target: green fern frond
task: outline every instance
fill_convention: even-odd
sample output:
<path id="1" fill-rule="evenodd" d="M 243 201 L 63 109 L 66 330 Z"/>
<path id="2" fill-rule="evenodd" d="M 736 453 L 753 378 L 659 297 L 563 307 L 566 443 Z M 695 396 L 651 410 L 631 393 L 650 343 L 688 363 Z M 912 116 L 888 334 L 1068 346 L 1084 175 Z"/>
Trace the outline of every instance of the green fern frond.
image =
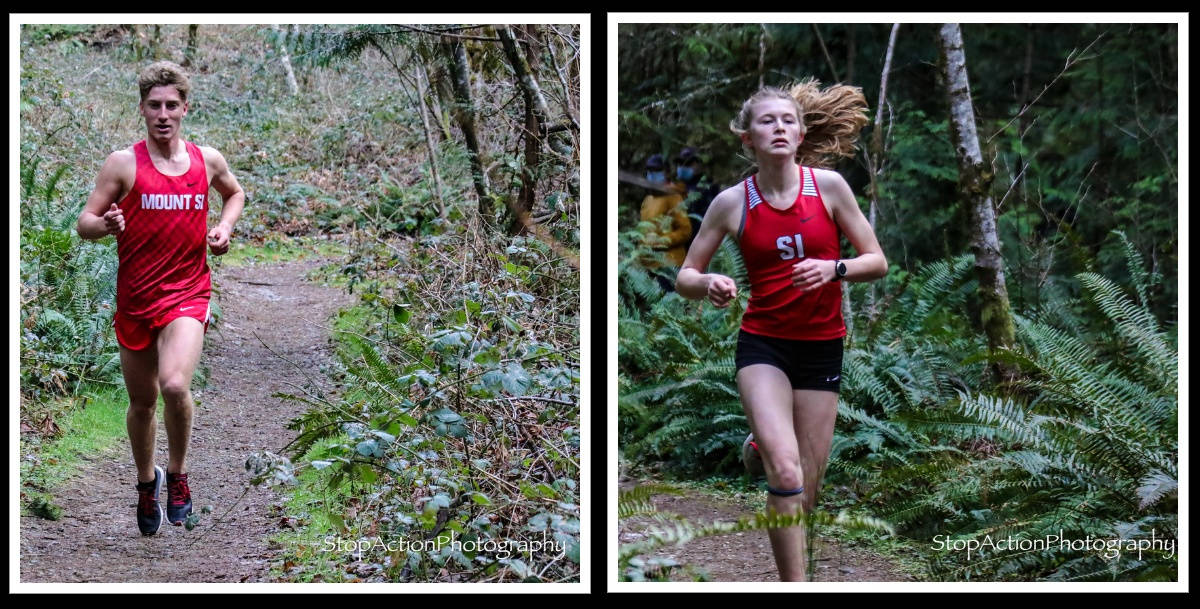
<path id="1" fill-rule="evenodd" d="M 1133 347 L 1148 358 L 1143 369 L 1173 390 L 1177 381 L 1178 356 L 1159 329 L 1158 321 L 1146 307 L 1137 305 L 1121 292 L 1119 287 L 1105 277 L 1092 273 L 1082 273 L 1076 276 L 1092 294 L 1094 302 L 1116 326 L 1118 333 Z"/>
<path id="2" fill-rule="evenodd" d="M 1142 308 L 1149 308 L 1148 290 L 1150 285 L 1150 274 L 1144 269 L 1142 258 L 1133 244 L 1121 230 L 1112 230 L 1111 234 L 1117 235 L 1121 241 L 1131 281 L 1138 298 L 1138 302 Z"/>
<path id="3" fill-rule="evenodd" d="M 1168 494 L 1178 489 L 1178 481 L 1175 475 L 1156 470 L 1141 480 L 1141 485 L 1137 490 L 1139 501 L 1139 508 L 1144 509 L 1155 504 Z"/>

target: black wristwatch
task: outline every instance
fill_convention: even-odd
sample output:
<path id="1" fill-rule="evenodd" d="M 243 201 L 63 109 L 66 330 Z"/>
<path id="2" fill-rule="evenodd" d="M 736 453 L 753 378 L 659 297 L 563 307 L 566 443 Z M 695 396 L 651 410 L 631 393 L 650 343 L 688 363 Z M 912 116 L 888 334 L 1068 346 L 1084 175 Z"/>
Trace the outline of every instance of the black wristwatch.
<path id="1" fill-rule="evenodd" d="M 847 273 L 847 268 L 845 264 L 840 259 L 836 261 L 835 268 L 835 277 L 832 281 L 840 281 Z"/>

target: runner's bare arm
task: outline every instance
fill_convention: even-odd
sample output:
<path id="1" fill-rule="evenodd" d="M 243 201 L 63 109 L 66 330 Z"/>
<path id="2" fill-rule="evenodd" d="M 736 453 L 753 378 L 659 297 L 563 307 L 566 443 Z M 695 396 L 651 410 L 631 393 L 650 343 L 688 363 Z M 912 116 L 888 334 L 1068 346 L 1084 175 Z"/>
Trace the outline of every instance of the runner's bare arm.
<path id="1" fill-rule="evenodd" d="M 830 200 L 834 213 L 834 219 L 857 253 L 857 257 L 841 260 L 847 267 L 846 281 L 870 281 L 887 275 L 888 264 L 873 229 L 861 210 L 851 189 L 842 176 L 836 172 L 817 169 L 818 186 L 824 196 Z"/>
<path id="2" fill-rule="evenodd" d="M 209 231 L 208 238 L 211 250 L 214 255 L 220 255 L 228 251 L 230 238 L 233 228 L 243 209 L 245 195 L 236 178 L 231 172 L 225 159 L 217 150 L 204 146 L 202 149 L 212 177 L 211 185 L 222 196 L 221 218 L 217 225 Z"/>
<path id="3" fill-rule="evenodd" d="M 97 177 L 95 187 L 89 196 L 78 219 L 76 229 L 81 238 L 88 240 L 98 240 L 110 234 L 117 234 L 124 229 L 124 219 L 121 210 L 115 205 L 131 188 L 136 170 L 136 161 L 132 153 L 126 149 L 109 154 Z"/>
<path id="4" fill-rule="evenodd" d="M 697 235 L 689 249 L 676 281 L 676 289 L 681 296 L 692 299 L 708 299 L 717 307 L 726 307 L 737 294 L 736 284 L 731 278 L 715 273 L 706 273 L 707 267 L 720 243 L 727 235 L 736 234 L 737 224 L 740 220 L 741 198 L 744 192 L 739 185 L 725 190 L 714 199 L 703 219 Z"/>

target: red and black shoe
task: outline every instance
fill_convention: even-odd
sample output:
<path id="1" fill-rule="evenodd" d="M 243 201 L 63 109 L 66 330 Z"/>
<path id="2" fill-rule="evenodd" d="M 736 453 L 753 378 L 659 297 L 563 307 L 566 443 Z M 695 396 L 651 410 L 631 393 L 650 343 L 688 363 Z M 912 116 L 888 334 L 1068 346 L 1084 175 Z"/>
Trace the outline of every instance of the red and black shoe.
<path id="1" fill-rule="evenodd" d="M 750 476 L 756 476 L 763 475 L 765 471 L 758 445 L 755 440 L 752 433 L 747 436 L 742 447 L 742 459 L 747 472 Z"/>
<path id="2" fill-rule="evenodd" d="M 136 488 L 139 494 L 137 513 L 138 527 L 142 534 L 148 536 L 157 533 L 165 519 L 163 508 L 159 500 L 159 496 L 164 482 L 165 474 L 160 467 L 154 466 L 155 478 L 152 482 L 137 483 Z"/>
<path id="3" fill-rule="evenodd" d="M 175 474 L 167 472 L 166 477 L 168 496 L 166 512 L 167 518 L 172 524 L 177 526 L 182 525 L 192 510 L 190 491 L 188 484 L 188 474 Z"/>

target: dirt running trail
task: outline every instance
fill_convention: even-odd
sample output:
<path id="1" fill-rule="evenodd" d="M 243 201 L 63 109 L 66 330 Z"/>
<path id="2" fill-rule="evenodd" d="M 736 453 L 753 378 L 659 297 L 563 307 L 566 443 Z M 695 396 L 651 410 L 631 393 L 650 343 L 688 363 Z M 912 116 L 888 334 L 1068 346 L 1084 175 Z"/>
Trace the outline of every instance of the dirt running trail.
<path id="1" fill-rule="evenodd" d="M 680 547 L 670 546 L 659 549 L 651 556 L 672 558 L 682 566 L 673 571 L 670 581 L 692 581 L 692 573 L 705 573 L 711 582 L 779 582 L 766 530 L 758 530 L 710 537 L 693 540 Z M 815 554 L 818 561 L 814 582 L 916 581 L 914 577 L 905 572 L 890 560 L 871 551 L 824 535 L 817 530 L 818 543 Z M 732 522 L 751 513 L 750 509 L 694 493 L 681 495 L 657 494 L 652 499 L 658 511 L 682 516 L 692 523 Z M 619 538 L 622 544 L 641 540 L 648 521 L 639 519 L 633 522 L 621 524 Z M 622 489 L 632 488 L 632 483 L 622 483 Z"/>
<path id="2" fill-rule="evenodd" d="M 323 368 L 333 355 L 326 322 L 340 307 L 352 304 L 352 298 L 339 289 L 306 282 L 305 275 L 323 264 L 319 259 L 221 269 L 217 283 L 224 317 L 220 329 L 210 329 L 200 363 L 210 368 L 209 386 L 197 392 L 188 465 L 194 511 L 209 504 L 214 508 L 193 531 L 165 523 L 157 535 L 143 538 L 136 525 L 136 474 L 127 438 L 54 491 L 56 502 L 65 509 L 57 522 L 31 516 L 21 517 L 21 582 L 269 582 L 269 565 L 278 550 L 267 541 L 281 523 L 275 494 L 264 486 L 253 488 L 220 523 L 212 523 L 235 503 L 249 484 L 245 458 L 260 450 L 278 451 L 296 435 L 285 425 L 304 410 L 304 405 L 271 397 L 277 391 L 296 393 L 312 379 L 325 392 L 330 388 Z M 159 406 L 156 464 L 166 467 L 167 438 Z M 166 502 L 165 484 L 159 500 Z"/>

